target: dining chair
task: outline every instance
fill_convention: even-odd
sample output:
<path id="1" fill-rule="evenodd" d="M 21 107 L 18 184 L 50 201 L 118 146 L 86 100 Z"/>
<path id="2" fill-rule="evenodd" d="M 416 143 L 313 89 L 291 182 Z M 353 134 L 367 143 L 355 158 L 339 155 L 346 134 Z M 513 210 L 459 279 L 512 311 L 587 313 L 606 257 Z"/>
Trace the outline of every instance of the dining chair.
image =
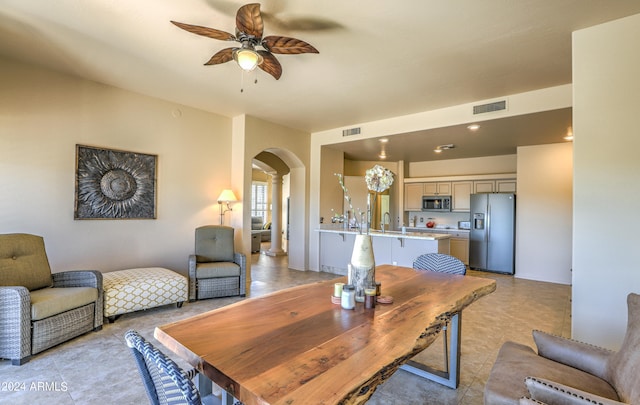
<path id="1" fill-rule="evenodd" d="M 135 359 L 149 399 L 151 404 L 156 405 L 174 404 L 201 405 L 202 401 L 200 394 L 192 380 L 199 372 L 195 369 L 185 372 L 173 361 L 155 347 L 134 330 L 130 330 L 125 333 L 125 339 Z"/>
<path id="2" fill-rule="evenodd" d="M 413 264 L 413 268 L 419 270 L 424 270 L 450 274 L 466 275 L 466 266 L 462 261 L 455 257 L 446 254 L 436 253 L 429 253 L 418 256 Z M 445 372 L 449 372 L 448 336 L 447 335 L 448 323 L 442 327 L 443 335 L 445 368 Z"/>
<path id="3" fill-rule="evenodd" d="M 435 271 L 444 273 L 466 275 L 466 265 L 460 260 L 455 257 L 449 255 L 438 253 L 430 253 L 421 255 L 414 261 L 413 266 L 414 269 Z"/>

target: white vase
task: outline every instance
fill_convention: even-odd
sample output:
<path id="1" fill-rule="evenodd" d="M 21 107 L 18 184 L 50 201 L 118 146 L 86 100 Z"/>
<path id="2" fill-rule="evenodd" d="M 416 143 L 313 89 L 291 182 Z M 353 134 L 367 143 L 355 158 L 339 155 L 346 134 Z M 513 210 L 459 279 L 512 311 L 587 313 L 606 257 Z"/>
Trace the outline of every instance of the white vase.
<path id="1" fill-rule="evenodd" d="M 358 234 L 355 238 L 354 246 L 351 261 L 351 265 L 349 277 L 350 281 L 354 286 L 356 290 L 355 299 L 359 302 L 364 302 L 364 289 L 375 285 L 375 262 L 371 236 L 366 234 Z"/>

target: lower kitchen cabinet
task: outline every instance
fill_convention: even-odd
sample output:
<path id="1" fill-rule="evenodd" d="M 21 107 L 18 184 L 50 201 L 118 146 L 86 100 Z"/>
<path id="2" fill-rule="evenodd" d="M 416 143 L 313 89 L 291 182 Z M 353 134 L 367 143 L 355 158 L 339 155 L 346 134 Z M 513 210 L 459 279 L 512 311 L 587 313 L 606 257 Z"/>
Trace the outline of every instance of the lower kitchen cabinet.
<path id="1" fill-rule="evenodd" d="M 468 266 L 469 262 L 469 242 L 468 238 L 463 239 L 461 238 L 456 238 L 452 237 L 450 240 L 450 255 L 455 257 L 461 260 L 464 264 Z"/>

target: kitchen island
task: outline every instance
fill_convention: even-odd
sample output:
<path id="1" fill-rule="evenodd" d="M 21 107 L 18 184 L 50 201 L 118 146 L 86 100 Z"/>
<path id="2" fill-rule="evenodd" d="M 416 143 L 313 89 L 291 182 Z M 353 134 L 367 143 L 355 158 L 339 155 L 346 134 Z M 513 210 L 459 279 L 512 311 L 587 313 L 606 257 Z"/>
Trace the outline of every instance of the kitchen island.
<path id="1" fill-rule="evenodd" d="M 434 233 L 389 231 L 385 232 L 377 231 L 371 231 L 373 248 L 376 265 L 389 264 L 408 267 L 412 267 L 414 260 L 423 253 L 450 253 L 449 234 L 438 234 Z M 328 225 L 317 230 L 320 234 L 320 271 L 343 275 L 347 275 L 347 266 L 350 262 L 357 230 L 349 230 L 342 227 Z"/>

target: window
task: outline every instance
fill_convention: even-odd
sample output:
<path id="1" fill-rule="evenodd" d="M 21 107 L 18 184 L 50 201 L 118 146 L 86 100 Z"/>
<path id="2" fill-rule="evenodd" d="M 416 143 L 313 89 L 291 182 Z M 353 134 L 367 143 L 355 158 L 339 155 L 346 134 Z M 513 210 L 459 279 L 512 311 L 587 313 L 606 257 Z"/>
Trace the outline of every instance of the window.
<path id="1" fill-rule="evenodd" d="M 267 223 L 267 206 L 268 202 L 267 195 L 267 184 L 262 182 L 252 182 L 251 214 L 251 216 L 258 216 L 263 218 L 263 223 Z"/>

